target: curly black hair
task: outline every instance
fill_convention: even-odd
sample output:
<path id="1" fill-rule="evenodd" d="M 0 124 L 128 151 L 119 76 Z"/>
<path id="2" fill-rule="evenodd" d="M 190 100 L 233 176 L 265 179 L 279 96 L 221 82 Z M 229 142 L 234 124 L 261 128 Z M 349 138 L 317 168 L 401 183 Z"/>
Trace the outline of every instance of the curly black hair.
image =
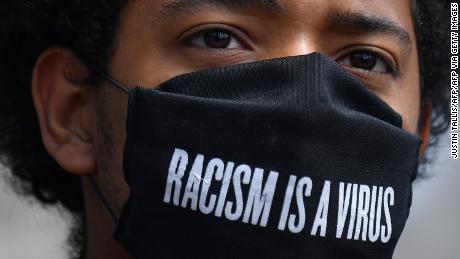
<path id="1" fill-rule="evenodd" d="M 128 0 L 2 0 L 0 4 L 0 83 L 0 163 L 5 165 L 10 173 L 9 181 L 20 195 L 35 197 L 44 205 L 60 204 L 74 214 L 79 225 L 75 241 L 80 242 L 74 256 L 82 256 L 84 249 L 84 209 L 80 178 L 64 171 L 46 151 L 41 140 L 38 122 L 31 96 L 30 84 L 33 67 L 40 54 L 46 49 L 53 46 L 61 46 L 69 49 L 90 67 L 105 68 L 113 52 L 112 44 L 119 15 Z M 437 138 L 448 129 L 450 116 L 449 101 L 449 13 L 448 1 L 413 0 L 413 18 L 416 25 L 417 41 L 419 51 L 422 98 L 431 100 L 433 107 L 433 115 L 431 145 L 435 144 Z"/>

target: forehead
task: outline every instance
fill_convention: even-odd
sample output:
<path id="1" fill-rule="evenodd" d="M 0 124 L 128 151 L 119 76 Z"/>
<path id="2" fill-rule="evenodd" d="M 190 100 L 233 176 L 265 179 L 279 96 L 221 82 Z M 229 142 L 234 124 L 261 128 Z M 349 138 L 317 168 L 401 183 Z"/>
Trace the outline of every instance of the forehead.
<path id="1" fill-rule="evenodd" d="M 301 17 L 308 21 L 311 18 L 317 18 L 338 11 L 347 11 L 364 13 L 370 15 L 375 14 L 384 15 L 401 24 L 405 24 L 411 21 L 411 0 L 342 0 L 338 1 L 332 0 L 134 0 L 130 2 L 132 6 L 147 8 L 155 14 L 155 10 L 160 15 L 169 9 L 194 9 L 198 7 L 204 8 L 205 7 L 211 8 L 216 7 L 227 7 L 251 9 L 252 11 L 263 10 L 279 11 L 295 19 Z"/>

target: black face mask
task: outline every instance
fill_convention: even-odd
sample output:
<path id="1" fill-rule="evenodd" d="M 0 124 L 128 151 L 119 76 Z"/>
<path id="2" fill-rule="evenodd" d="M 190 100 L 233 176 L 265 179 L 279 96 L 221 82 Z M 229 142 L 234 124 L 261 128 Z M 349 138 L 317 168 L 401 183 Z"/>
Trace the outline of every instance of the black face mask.
<path id="1" fill-rule="evenodd" d="M 124 152 L 124 177 L 130 188 L 130 196 L 123 208 L 117 224 L 115 238 L 136 258 L 391 258 L 409 213 L 412 193 L 411 183 L 416 178 L 420 138 L 401 129 L 402 119 L 396 112 L 328 57 L 315 53 L 305 56 L 290 57 L 207 70 L 178 76 L 153 89 L 137 88 L 130 90 L 104 74 L 101 75 L 130 94 L 127 121 L 127 137 Z"/>

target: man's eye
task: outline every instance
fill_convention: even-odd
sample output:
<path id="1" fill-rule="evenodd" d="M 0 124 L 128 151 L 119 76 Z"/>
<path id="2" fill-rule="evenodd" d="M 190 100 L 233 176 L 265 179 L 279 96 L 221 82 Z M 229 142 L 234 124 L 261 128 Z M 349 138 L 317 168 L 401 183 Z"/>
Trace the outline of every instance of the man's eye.
<path id="1" fill-rule="evenodd" d="M 220 29 L 212 29 L 214 30 L 209 30 L 200 33 L 191 37 L 187 41 L 188 45 L 204 48 L 211 49 L 240 49 L 244 48 L 244 47 L 234 34 L 226 30 Z"/>
<path id="2" fill-rule="evenodd" d="M 363 70 L 367 72 L 386 73 L 393 73 L 395 69 L 394 69 L 392 65 L 389 65 L 387 61 L 382 58 L 377 54 L 369 51 L 358 51 L 350 54 L 338 60 L 339 64 L 346 67 Z"/>

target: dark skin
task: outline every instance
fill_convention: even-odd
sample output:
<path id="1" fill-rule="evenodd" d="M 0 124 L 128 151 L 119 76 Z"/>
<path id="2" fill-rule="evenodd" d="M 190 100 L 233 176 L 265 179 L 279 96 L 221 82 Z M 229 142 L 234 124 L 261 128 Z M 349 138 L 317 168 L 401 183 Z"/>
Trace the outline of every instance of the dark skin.
<path id="1" fill-rule="evenodd" d="M 365 1 L 357 0 L 330 1 L 316 0 L 280 0 L 267 6 L 243 4 L 239 5 L 234 1 L 201 1 L 202 4 L 179 8 L 164 0 L 137 0 L 129 3 L 121 14 L 114 44 L 115 51 L 107 70 L 115 79 L 129 86 L 153 87 L 177 75 L 202 69 L 286 56 L 301 55 L 313 52 L 321 52 L 333 58 L 349 72 L 358 78 L 402 116 L 404 130 L 420 136 L 423 141 L 420 155 L 424 153 L 430 131 L 431 113 L 429 101 L 420 104 L 419 68 L 415 33 L 408 0 Z M 71 82 L 67 78 L 84 78 L 90 71 L 67 49 L 55 47 L 43 52 L 37 62 L 33 72 L 32 89 L 33 97 L 40 123 L 42 138 L 48 151 L 60 165 L 70 173 L 82 176 L 87 222 L 87 259 L 108 258 L 119 259 L 130 258 L 112 237 L 115 225 L 88 181 L 88 176 L 94 177 L 117 215 L 128 196 L 128 188 L 123 179 L 122 166 L 122 153 L 125 137 L 125 119 L 127 108 L 127 95 L 106 83 L 99 86 L 80 87 Z M 105 135 L 111 139 L 109 144 Z"/>

